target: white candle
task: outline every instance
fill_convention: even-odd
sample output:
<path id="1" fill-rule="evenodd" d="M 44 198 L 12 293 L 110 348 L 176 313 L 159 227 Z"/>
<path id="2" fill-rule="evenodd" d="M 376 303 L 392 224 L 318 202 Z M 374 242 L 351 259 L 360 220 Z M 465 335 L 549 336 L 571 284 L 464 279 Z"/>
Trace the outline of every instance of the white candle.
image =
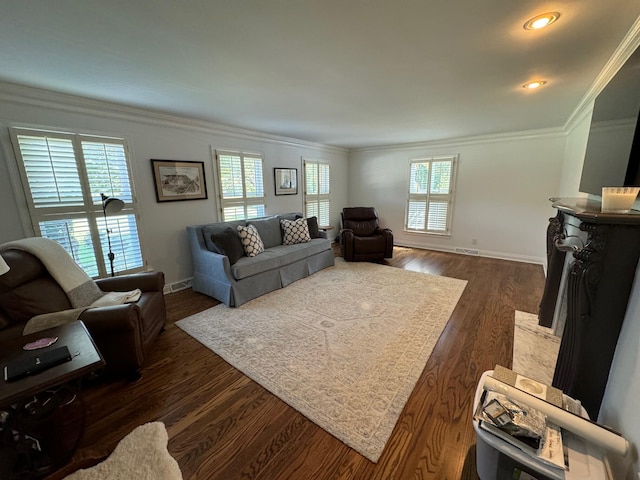
<path id="1" fill-rule="evenodd" d="M 640 189 L 640 187 L 602 187 L 602 206 L 601 208 L 603 212 L 626 213 L 631 209 Z"/>

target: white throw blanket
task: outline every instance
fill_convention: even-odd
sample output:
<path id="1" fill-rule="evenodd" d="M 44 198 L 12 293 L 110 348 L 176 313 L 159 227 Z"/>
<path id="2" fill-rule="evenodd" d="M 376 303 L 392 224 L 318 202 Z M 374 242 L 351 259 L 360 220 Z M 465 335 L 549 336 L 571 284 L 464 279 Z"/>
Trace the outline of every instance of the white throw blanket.
<path id="1" fill-rule="evenodd" d="M 26 335 L 51 328 L 66 324 L 80 319 L 82 313 L 91 308 L 118 305 L 136 302 L 140 297 L 142 293 L 140 289 L 136 289 L 129 292 L 108 292 L 94 302 L 88 307 L 76 308 L 34 316 L 28 321 L 23 330 L 23 335 Z"/>
<path id="2" fill-rule="evenodd" d="M 0 246 L 0 251 L 11 249 L 23 250 L 36 256 L 44 265 L 48 271 L 65 292 L 74 308 L 87 307 L 104 295 L 97 285 L 82 269 L 59 243 L 44 237 L 32 237 L 6 243 Z"/>
<path id="3" fill-rule="evenodd" d="M 118 305 L 136 302 L 140 297 L 142 292 L 139 288 L 126 292 L 103 292 L 92 278 L 88 276 L 59 243 L 43 237 L 33 237 L 10 242 L 0 245 L 0 252 L 10 249 L 22 250 L 32 254 L 38 258 L 64 291 L 72 305 L 73 309 L 34 316 L 25 326 L 24 335 L 77 320 L 84 311 L 88 308 Z"/>
<path id="4" fill-rule="evenodd" d="M 126 292 L 107 292 L 100 298 L 91 304 L 90 307 L 101 307 L 114 305 L 118 305 L 128 303 L 135 303 L 140 297 L 142 293 L 140 289 L 136 289 Z"/>

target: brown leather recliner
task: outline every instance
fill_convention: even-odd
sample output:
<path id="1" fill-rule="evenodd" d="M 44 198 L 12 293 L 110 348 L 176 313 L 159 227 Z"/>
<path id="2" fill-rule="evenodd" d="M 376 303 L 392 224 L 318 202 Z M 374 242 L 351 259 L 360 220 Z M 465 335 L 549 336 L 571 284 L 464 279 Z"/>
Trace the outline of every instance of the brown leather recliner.
<path id="1" fill-rule="evenodd" d="M 386 228 L 380 228 L 376 210 L 372 207 L 347 207 L 341 212 L 342 228 L 340 232 L 340 242 L 342 254 L 346 261 L 364 261 L 381 260 L 385 258 L 392 258 L 393 250 L 393 235 L 391 230 Z"/>
<path id="2" fill-rule="evenodd" d="M 90 308 L 83 312 L 79 319 L 83 321 L 106 362 L 105 372 L 125 373 L 136 377 L 153 342 L 164 327 L 166 319 L 166 311 L 163 293 L 165 275 L 161 272 L 147 272 L 95 280 L 102 291 L 129 291 L 137 288 L 143 291 L 138 302 L 120 305 Z M 11 269 L 0 277 L 0 340 L 21 335 L 25 325 L 33 316 L 71 309 L 72 305 L 64 291 L 37 257 L 25 251 L 10 249 L 2 252 L 2 256 Z"/>

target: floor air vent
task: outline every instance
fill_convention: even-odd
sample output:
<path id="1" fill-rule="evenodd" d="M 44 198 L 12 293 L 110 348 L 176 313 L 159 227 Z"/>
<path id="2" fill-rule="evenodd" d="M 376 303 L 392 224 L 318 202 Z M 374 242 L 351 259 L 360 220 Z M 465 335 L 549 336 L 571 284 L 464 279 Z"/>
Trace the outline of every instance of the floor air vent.
<path id="1" fill-rule="evenodd" d="M 191 287 L 192 283 L 190 278 L 187 280 L 177 282 L 167 285 L 165 285 L 164 290 L 164 294 L 177 292 Z"/>
<path id="2" fill-rule="evenodd" d="M 460 253 L 462 254 L 478 256 L 479 254 L 479 250 L 462 248 L 456 248 L 455 251 L 456 253 Z"/>

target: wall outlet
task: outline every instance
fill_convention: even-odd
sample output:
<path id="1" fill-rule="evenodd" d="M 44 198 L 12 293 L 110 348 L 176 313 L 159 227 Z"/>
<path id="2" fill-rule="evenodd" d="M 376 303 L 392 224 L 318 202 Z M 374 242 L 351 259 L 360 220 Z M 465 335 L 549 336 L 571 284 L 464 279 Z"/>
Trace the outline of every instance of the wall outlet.
<path id="1" fill-rule="evenodd" d="M 472 238 L 472 245 L 477 245 L 478 243 L 478 239 L 476 238 Z"/>

